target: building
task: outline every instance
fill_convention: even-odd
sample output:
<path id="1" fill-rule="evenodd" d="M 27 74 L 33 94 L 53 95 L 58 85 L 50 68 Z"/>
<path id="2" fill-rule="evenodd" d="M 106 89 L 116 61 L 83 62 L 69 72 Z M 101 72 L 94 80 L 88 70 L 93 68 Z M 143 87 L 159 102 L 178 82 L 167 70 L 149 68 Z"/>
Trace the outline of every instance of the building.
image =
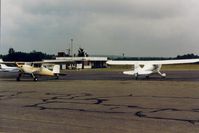
<path id="1" fill-rule="evenodd" d="M 100 68 L 104 68 L 106 67 L 106 63 L 108 59 L 107 57 L 56 57 L 56 59 L 54 60 L 43 60 L 44 62 L 60 64 L 60 68 L 63 69 L 83 69 Z"/>

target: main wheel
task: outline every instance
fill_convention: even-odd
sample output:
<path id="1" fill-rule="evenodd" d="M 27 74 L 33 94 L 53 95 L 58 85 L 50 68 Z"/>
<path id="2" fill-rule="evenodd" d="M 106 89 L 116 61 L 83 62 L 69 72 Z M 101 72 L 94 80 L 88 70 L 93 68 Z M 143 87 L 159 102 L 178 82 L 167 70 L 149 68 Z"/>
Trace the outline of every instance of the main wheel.
<path id="1" fill-rule="evenodd" d="M 34 81 L 38 81 L 38 78 L 36 77 L 35 76 Z"/>
<path id="2" fill-rule="evenodd" d="M 138 80 L 138 73 L 135 74 L 135 79 Z"/>

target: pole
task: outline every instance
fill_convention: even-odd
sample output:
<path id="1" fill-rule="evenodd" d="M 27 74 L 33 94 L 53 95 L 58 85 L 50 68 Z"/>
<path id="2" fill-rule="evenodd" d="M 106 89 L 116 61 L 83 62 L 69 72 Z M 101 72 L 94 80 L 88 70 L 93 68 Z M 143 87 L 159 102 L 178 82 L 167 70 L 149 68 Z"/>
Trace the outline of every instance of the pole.
<path id="1" fill-rule="evenodd" d="M 74 39 L 72 37 L 71 42 L 71 48 L 70 53 L 71 51 L 71 56 L 73 56 L 73 43 Z"/>

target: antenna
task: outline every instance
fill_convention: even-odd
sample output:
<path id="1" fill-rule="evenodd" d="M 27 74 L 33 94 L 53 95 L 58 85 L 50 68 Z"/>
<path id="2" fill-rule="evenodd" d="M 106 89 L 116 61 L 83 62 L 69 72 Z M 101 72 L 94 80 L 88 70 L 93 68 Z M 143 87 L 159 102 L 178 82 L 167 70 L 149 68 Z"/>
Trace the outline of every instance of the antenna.
<path id="1" fill-rule="evenodd" d="M 70 51 L 72 57 L 73 55 L 73 43 L 74 39 L 72 38 L 70 39 L 71 43 L 71 48 Z"/>

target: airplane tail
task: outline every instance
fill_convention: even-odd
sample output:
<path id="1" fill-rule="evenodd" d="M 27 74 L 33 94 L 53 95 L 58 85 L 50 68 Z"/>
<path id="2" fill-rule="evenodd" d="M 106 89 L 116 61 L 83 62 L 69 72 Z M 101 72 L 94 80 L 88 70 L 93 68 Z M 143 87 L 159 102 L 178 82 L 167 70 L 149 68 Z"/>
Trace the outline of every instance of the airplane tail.
<path id="1" fill-rule="evenodd" d="M 53 73 L 55 74 L 59 74 L 60 72 L 60 65 L 54 65 L 53 68 Z"/>
<path id="2" fill-rule="evenodd" d="M 2 69 L 8 67 L 4 64 L 0 64 L 0 65 Z"/>

